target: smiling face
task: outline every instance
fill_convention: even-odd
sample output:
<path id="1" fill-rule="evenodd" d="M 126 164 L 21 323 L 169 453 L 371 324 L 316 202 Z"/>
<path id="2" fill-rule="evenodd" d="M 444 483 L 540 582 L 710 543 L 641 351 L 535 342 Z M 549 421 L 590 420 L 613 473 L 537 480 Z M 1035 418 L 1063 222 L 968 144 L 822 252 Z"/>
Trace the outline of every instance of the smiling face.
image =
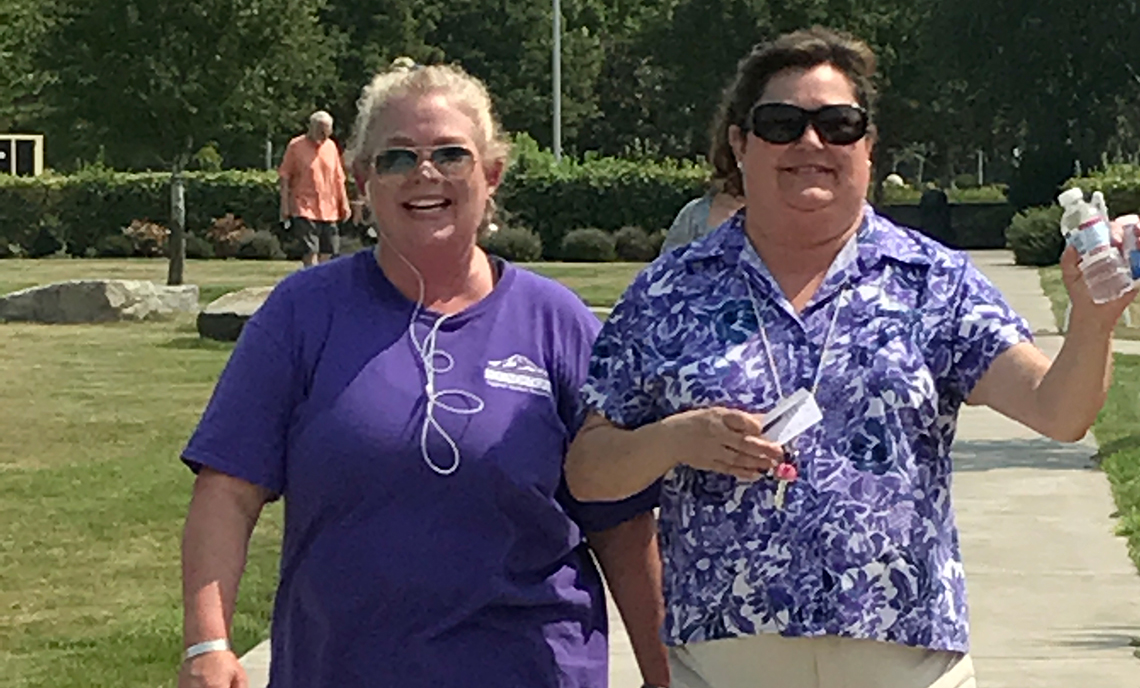
<path id="1" fill-rule="evenodd" d="M 870 180 L 870 157 L 872 144 L 869 135 L 850 145 L 825 144 L 814 127 L 809 126 L 800 140 L 787 144 L 771 144 L 734 126 L 730 134 L 737 159 L 743 164 L 745 190 L 750 206 L 773 212 L 802 214 L 833 213 L 838 217 L 850 215 L 852 219 L 859 217 Z M 769 80 L 758 103 L 788 103 L 810 111 L 825 105 L 858 104 L 853 83 L 839 70 L 827 63 L 810 69 L 789 69 L 777 74 Z"/>
<path id="2" fill-rule="evenodd" d="M 486 161 L 482 155 L 481 137 L 474 121 L 463 109 L 457 108 L 442 92 L 420 96 L 408 95 L 394 100 L 387 105 L 379 124 L 378 145 L 371 153 L 370 166 L 377 155 L 389 149 L 418 149 L 420 157 L 415 167 L 406 173 L 384 173 L 375 169 L 369 171 L 368 191 L 374 216 L 385 238 L 398 244 L 404 250 L 417 251 L 451 241 L 475 243 L 490 197 L 499 183 L 503 166 L 501 161 Z M 456 175 L 453 166 L 447 166 L 449 174 L 442 174 L 429 158 L 433 149 L 455 146 L 471 151 L 475 161 Z"/>

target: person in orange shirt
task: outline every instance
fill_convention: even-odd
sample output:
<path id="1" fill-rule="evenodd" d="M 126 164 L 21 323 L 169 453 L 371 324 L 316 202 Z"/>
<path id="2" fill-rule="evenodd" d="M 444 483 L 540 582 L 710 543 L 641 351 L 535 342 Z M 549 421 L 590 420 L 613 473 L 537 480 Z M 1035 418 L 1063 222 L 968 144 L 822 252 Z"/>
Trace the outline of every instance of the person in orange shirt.
<path id="1" fill-rule="evenodd" d="M 349 219 L 350 211 L 346 190 L 346 180 L 339 149 L 331 139 L 333 119 L 325 110 L 311 114 L 308 133 L 295 137 L 289 142 L 279 170 L 280 186 L 280 215 L 287 228 L 301 238 L 305 245 L 304 265 L 309 266 L 330 260 L 338 251 L 339 239 L 337 223 Z"/>

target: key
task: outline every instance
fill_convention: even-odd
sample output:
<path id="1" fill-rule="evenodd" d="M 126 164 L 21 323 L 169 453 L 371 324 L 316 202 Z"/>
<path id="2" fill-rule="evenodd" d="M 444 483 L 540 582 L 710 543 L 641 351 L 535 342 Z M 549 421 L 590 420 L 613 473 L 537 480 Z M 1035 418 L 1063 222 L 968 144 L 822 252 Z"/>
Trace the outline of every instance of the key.
<path id="1" fill-rule="evenodd" d="M 778 483 L 774 499 L 775 507 L 779 510 L 783 510 L 789 481 L 781 479 Z"/>

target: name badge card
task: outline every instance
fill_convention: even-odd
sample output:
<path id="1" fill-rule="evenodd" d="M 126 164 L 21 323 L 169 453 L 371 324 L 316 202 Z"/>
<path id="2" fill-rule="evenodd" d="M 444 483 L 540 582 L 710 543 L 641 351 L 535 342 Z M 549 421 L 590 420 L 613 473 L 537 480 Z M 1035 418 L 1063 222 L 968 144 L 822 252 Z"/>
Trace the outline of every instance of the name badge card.
<path id="1" fill-rule="evenodd" d="M 822 413 L 813 394 L 804 387 L 778 401 L 775 407 L 765 414 L 762 432 L 764 438 L 781 445 L 787 445 L 795 438 L 822 420 Z"/>

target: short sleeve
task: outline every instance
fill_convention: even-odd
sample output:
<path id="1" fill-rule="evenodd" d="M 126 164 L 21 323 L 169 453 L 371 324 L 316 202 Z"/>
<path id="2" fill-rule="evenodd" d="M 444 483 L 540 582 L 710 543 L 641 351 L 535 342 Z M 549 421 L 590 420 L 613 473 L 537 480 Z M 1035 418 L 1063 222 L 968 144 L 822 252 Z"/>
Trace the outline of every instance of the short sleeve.
<path id="1" fill-rule="evenodd" d="M 697 199 L 686 204 L 678 213 L 668 230 L 660 251 L 661 256 L 675 248 L 690 242 L 696 238 L 696 233 L 693 228 L 694 222 L 699 214 L 696 210 L 703 199 Z"/>
<path id="2" fill-rule="evenodd" d="M 582 398 L 578 393 L 588 374 L 591 357 L 591 348 L 600 327 L 597 317 L 583 305 L 575 315 L 573 326 L 566 329 L 560 339 L 564 342 L 561 357 L 560 393 L 559 414 L 569 431 L 569 436 L 573 437 L 581 427 L 587 412 Z M 617 502 L 582 503 L 572 497 L 563 480 L 558 491 L 558 499 L 572 519 L 586 532 L 597 532 L 607 530 L 656 507 L 659 501 L 659 483 L 642 492 Z"/>
<path id="3" fill-rule="evenodd" d="M 558 326 L 559 336 L 557 337 L 558 359 L 556 370 L 558 389 L 558 413 L 570 436 L 574 436 L 580 428 L 586 415 L 579 392 L 588 374 L 592 346 L 601 327 L 599 320 L 584 304 L 576 304 L 569 323 Z"/>
<path id="4" fill-rule="evenodd" d="M 296 148 L 291 142 L 286 148 L 282 161 L 278 169 L 279 178 L 286 179 L 292 177 L 292 169 L 294 165 L 294 161 L 296 154 Z"/>
<path id="5" fill-rule="evenodd" d="M 284 309 L 280 297 L 276 301 L 272 296 L 243 329 L 236 347 L 220 377 L 200 422 L 182 454 L 183 461 L 196 472 L 203 466 L 266 488 L 275 495 L 281 495 L 285 488 L 285 463 L 286 445 L 293 413 L 303 394 L 303 376 L 286 339 L 275 333 L 280 329 L 288 330 L 281 321 Z"/>
<path id="6" fill-rule="evenodd" d="M 634 429 L 661 419 L 658 396 L 649 390 L 646 381 L 647 364 L 655 359 L 650 333 L 652 328 L 644 322 L 647 305 L 644 300 L 647 273 L 643 272 L 616 304 L 595 342 L 591 356 L 588 375 L 582 388 L 582 400 L 587 411 L 598 412 L 616 426 L 627 429 Z"/>
<path id="7" fill-rule="evenodd" d="M 967 259 L 956 295 L 957 308 L 955 316 L 949 325 L 953 328 L 949 338 L 952 350 L 949 386 L 963 400 L 968 397 L 995 359 L 1012 346 L 1021 342 L 1032 342 L 1033 336 L 1027 321 L 1015 312 L 998 289 Z"/>

